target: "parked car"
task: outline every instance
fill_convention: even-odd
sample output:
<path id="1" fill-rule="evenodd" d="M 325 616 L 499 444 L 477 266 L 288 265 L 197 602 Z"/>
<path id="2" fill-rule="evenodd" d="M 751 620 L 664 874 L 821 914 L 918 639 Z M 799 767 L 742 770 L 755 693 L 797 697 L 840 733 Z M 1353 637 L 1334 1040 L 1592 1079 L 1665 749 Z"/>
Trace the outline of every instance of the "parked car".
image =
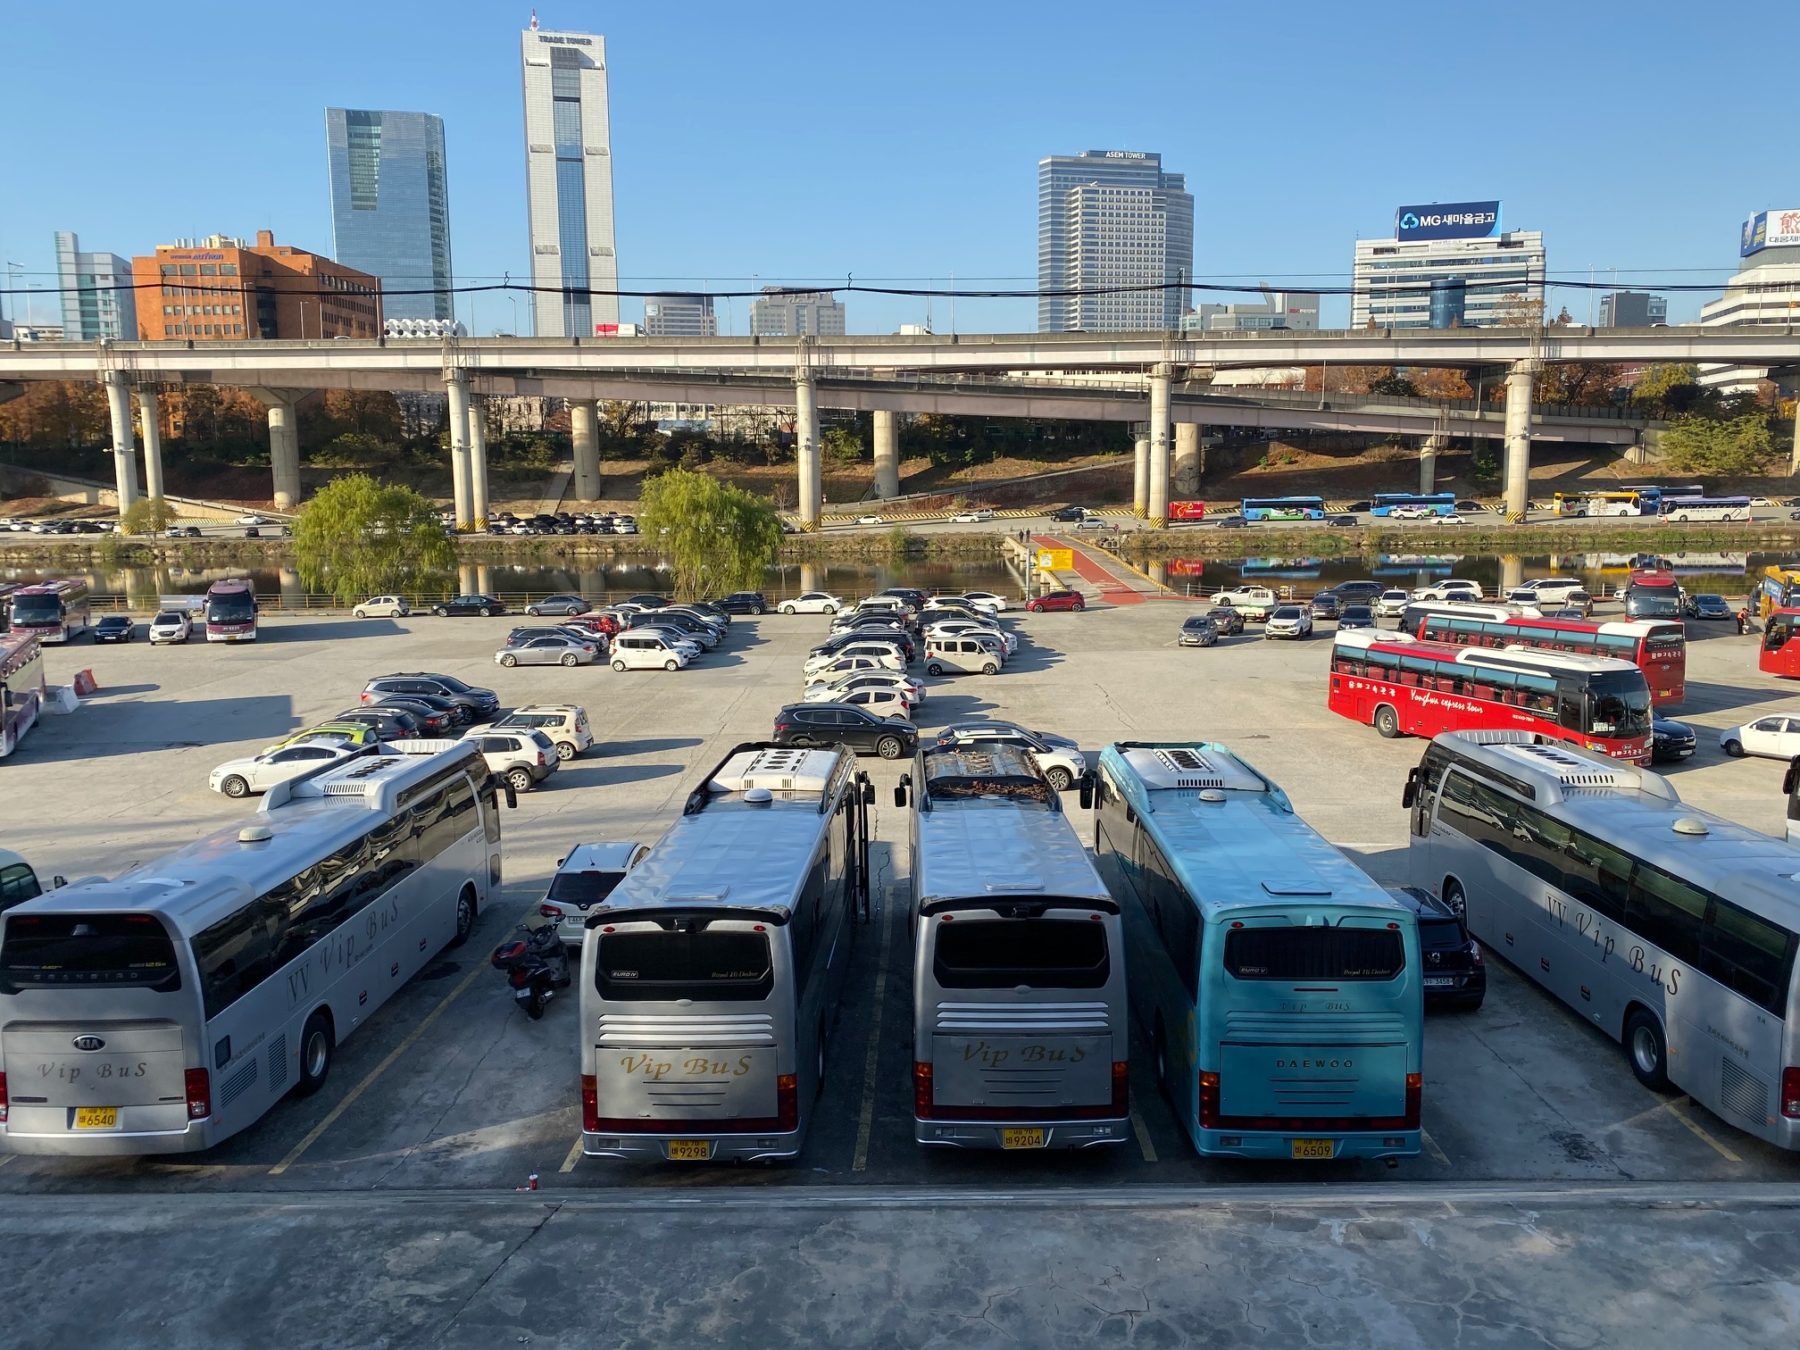
<path id="1" fill-rule="evenodd" d="M 443 700 L 424 701 L 431 696 L 416 695 L 409 698 L 391 697 L 372 704 L 359 705 L 373 709 L 393 709 L 410 713 L 419 724 L 421 736 L 444 737 L 454 734 L 453 729 L 458 723 L 452 706 Z"/>
<path id="2" fill-rule="evenodd" d="M 485 617 L 507 613 L 504 605 L 494 597 L 477 594 L 456 596 L 432 606 L 432 613 L 440 617 L 477 615 Z"/>
<path id="3" fill-rule="evenodd" d="M 966 511 L 955 514 L 952 518 L 953 523 L 980 523 L 993 520 L 995 513 L 990 509 L 977 509 L 979 510 Z"/>
<path id="4" fill-rule="evenodd" d="M 130 643 L 135 633 L 135 623 L 128 615 L 107 615 L 96 622 L 92 629 L 93 641 L 106 643 L 121 642 Z"/>
<path id="5" fill-rule="evenodd" d="M 889 760 L 911 756 L 917 749 L 918 730 L 911 722 L 881 717 L 863 708 L 840 703 L 803 703 L 784 706 L 775 716 L 772 739 L 779 745 L 800 746 L 843 744 L 858 754 L 874 754 Z"/>
<path id="6" fill-rule="evenodd" d="M 854 672 L 839 676 L 836 680 L 808 685 L 802 701 L 812 702 L 831 701 L 840 694 L 868 688 L 887 688 L 901 691 L 915 708 L 926 700 L 926 687 L 922 681 L 901 672 L 879 670 Z"/>
<path id="7" fill-rule="evenodd" d="M 1337 631 L 1350 631 L 1376 627 L 1376 615 L 1373 607 L 1367 604 L 1350 604 L 1342 607 L 1336 622 Z"/>
<path id="8" fill-rule="evenodd" d="M 1358 517 L 1350 514 L 1338 514 L 1330 517 L 1328 523 L 1331 527 L 1344 528 L 1356 528 L 1360 523 Z"/>
<path id="9" fill-rule="evenodd" d="M 1037 613 L 1060 611 L 1072 611 L 1079 612 L 1085 610 L 1085 601 L 1080 592 L 1072 590 L 1059 590 L 1032 597 L 1025 604 L 1026 611 Z"/>
<path id="10" fill-rule="evenodd" d="M 1652 711 L 1653 733 L 1652 756 L 1653 762 L 1671 762 L 1684 760 L 1691 757 L 1697 750 L 1697 738 L 1692 726 L 1678 720 L 1664 717 Z"/>
<path id="11" fill-rule="evenodd" d="M 1685 608 L 1688 616 L 1699 620 L 1719 620 L 1730 621 L 1735 615 L 1729 604 L 1721 594 L 1703 593 L 1687 597 Z"/>
<path id="12" fill-rule="evenodd" d="M 568 593 L 551 594 L 541 600 L 527 605 L 525 612 L 530 616 L 551 615 L 576 615 L 586 613 L 590 607 L 588 601 L 580 595 Z"/>
<path id="13" fill-rule="evenodd" d="M 1248 521 L 1240 515 L 1232 514 L 1219 516 L 1214 522 L 1217 529 L 1242 529 L 1248 527 Z"/>
<path id="14" fill-rule="evenodd" d="M 610 655 L 610 663 L 614 671 L 662 669 L 672 672 L 684 668 L 700 654 L 699 646 L 657 630 L 648 629 L 641 631 L 634 629 L 619 635 L 613 642 Z"/>
<path id="15" fill-rule="evenodd" d="M 1245 626 L 1244 614 L 1232 605 L 1215 603 L 1212 607 L 1203 612 L 1202 616 L 1211 620 L 1222 637 L 1243 634 Z"/>
<path id="16" fill-rule="evenodd" d="M 1284 637 L 1300 639 L 1310 638 L 1313 631 L 1313 616 L 1308 606 L 1296 604 L 1285 604 L 1277 607 L 1270 615 L 1266 622 L 1263 635 L 1265 639 Z"/>
<path id="17" fill-rule="evenodd" d="M 1381 592 L 1374 606 L 1375 613 L 1380 617 L 1390 617 L 1397 618 L 1403 615 L 1411 598 L 1408 592 L 1402 589 L 1391 589 Z"/>
<path id="18" fill-rule="evenodd" d="M 150 622 L 147 635 L 151 645 L 161 645 L 167 643 L 184 643 L 188 641 L 193 631 L 192 617 L 187 611 L 165 610 L 157 613 Z"/>
<path id="19" fill-rule="evenodd" d="M 1465 918 L 1428 890 L 1413 886 L 1387 887 L 1389 894 L 1416 914 L 1426 1006 L 1453 1006 L 1470 1012 L 1480 1007 L 1486 992 L 1486 973 L 1480 946 L 1468 934 Z"/>
<path id="20" fill-rule="evenodd" d="M 1053 733 L 1026 728 L 1016 723 L 994 720 L 961 722 L 947 726 L 937 733 L 936 742 L 939 748 L 976 748 L 986 745 L 1005 745 L 1026 750 L 1033 754 L 1050 785 L 1057 791 L 1065 791 L 1078 783 L 1089 771 L 1089 761 L 1073 739 Z"/>
<path id="21" fill-rule="evenodd" d="M 423 734 L 423 723 L 408 711 L 389 705 L 359 705 L 334 715 L 330 721 L 337 723 L 353 723 L 369 726 L 375 731 L 377 739 L 382 742 L 415 738 Z"/>
<path id="22" fill-rule="evenodd" d="M 498 697 L 493 690 L 470 685 L 453 676 L 424 672 L 398 672 L 374 678 L 367 683 L 359 701 L 365 705 L 379 702 L 390 696 L 429 695 L 444 699 L 464 711 L 464 722 L 484 722 L 497 715 L 499 707 Z"/>
<path id="23" fill-rule="evenodd" d="M 491 724 L 489 729 L 499 731 L 530 729 L 542 732 L 550 738 L 560 760 L 567 762 L 575 758 L 594 744 L 586 709 L 578 704 L 532 704 L 519 707 Z"/>
<path id="24" fill-rule="evenodd" d="M 1089 514 L 1080 519 L 1073 527 L 1078 531 L 1104 531 L 1112 528 L 1106 519 L 1096 514 Z"/>
<path id="25" fill-rule="evenodd" d="M 977 673 L 990 676 L 999 673 L 1005 657 L 976 634 L 968 635 L 928 639 L 924 655 L 926 672 L 932 676 Z"/>
<path id="26" fill-rule="evenodd" d="M 321 740 L 270 750 L 258 755 L 229 760 L 212 769 L 208 782 L 209 788 L 231 798 L 241 798 L 249 794 L 265 792 L 276 784 L 305 772 L 346 758 L 358 751 L 347 743 Z"/>
<path id="27" fill-rule="evenodd" d="M 1049 512 L 1049 519 L 1058 522 L 1075 522 L 1084 519 L 1089 513 L 1089 509 L 1078 505 L 1067 505 Z"/>
<path id="28" fill-rule="evenodd" d="M 845 606 L 841 598 L 823 591 L 809 591 L 779 604 L 779 612 L 785 615 L 804 613 L 820 613 L 832 615 Z"/>
<path id="29" fill-rule="evenodd" d="M 1335 618 L 1339 610 L 1339 602 L 1337 596 L 1331 592 L 1327 591 L 1314 596 L 1309 602 L 1315 619 L 1322 618 Z"/>
<path id="30" fill-rule="evenodd" d="M 1759 756 L 1790 760 L 1800 752 L 1800 717 L 1776 714 L 1762 717 L 1749 723 L 1727 729 L 1719 734 L 1719 745 L 1730 757 Z"/>
<path id="31" fill-rule="evenodd" d="M 637 606 L 642 609 L 656 609 L 670 603 L 670 597 L 662 594 L 638 593 L 626 597 L 622 604 Z"/>
<path id="32" fill-rule="evenodd" d="M 1416 588 L 1411 592 L 1412 598 L 1438 601 L 1479 602 L 1484 598 L 1484 592 L 1479 582 L 1469 579 L 1451 578 Z"/>
<path id="33" fill-rule="evenodd" d="M 1229 605 L 1242 613 L 1246 621 L 1259 622 L 1265 620 L 1269 613 L 1281 602 L 1275 593 L 1267 587 L 1251 585 L 1221 591 L 1211 596 L 1213 605 Z"/>
<path id="34" fill-rule="evenodd" d="M 761 591 L 739 591 L 725 596 L 716 602 L 721 608 L 730 613 L 747 613 L 757 615 L 765 614 L 769 604 Z"/>
<path id="35" fill-rule="evenodd" d="M 633 841 L 577 844 L 560 862 L 539 908 L 540 916 L 555 925 L 566 948 L 579 949 L 584 942 L 586 918 L 594 905 L 603 904 L 627 873 L 640 863 L 649 850 L 646 845 Z"/>
<path id="36" fill-rule="evenodd" d="M 996 613 L 1003 612 L 1010 608 L 1010 600 L 1000 593 L 982 590 L 962 592 L 961 599 L 979 609 L 990 610 Z"/>
<path id="37" fill-rule="evenodd" d="M 635 627 L 634 631 L 661 631 L 690 642 L 707 651 L 715 649 L 723 639 L 720 631 L 688 614 L 665 607 Z"/>
<path id="38" fill-rule="evenodd" d="M 267 755 L 286 747 L 314 742 L 336 743 L 359 746 L 375 743 L 379 738 L 374 728 L 360 723 L 326 721 L 290 735 L 267 746 L 261 753 Z"/>
<path id="39" fill-rule="evenodd" d="M 497 651 L 494 658 L 497 663 L 506 667 L 553 664 L 571 667 L 595 663 L 600 653 L 595 642 L 582 640 L 562 633 L 552 633 L 527 638 L 515 645 L 509 645 Z"/>
<path id="40" fill-rule="evenodd" d="M 1559 602 L 1553 605 L 1547 603 L 1541 611 L 1544 617 L 1551 618 L 1585 620 L 1591 617 L 1593 608 L 1593 598 L 1590 593 L 1584 590 L 1573 590 L 1564 593 Z"/>
<path id="41" fill-rule="evenodd" d="M 1342 582 L 1330 588 L 1326 593 L 1334 595 L 1340 606 L 1352 604 L 1371 604 L 1387 587 L 1381 582 L 1360 579 Z"/>
<path id="42" fill-rule="evenodd" d="M 1527 581 L 1509 591 L 1506 598 L 1509 602 L 1538 605 L 1560 603 L 1566 592 L 1585 589 L 1584 583 L 1580 578 L 1568 577 L 1544 577 Z"/>
<path id="43" fill-rule="evenodd" d="M 397 595 L 379 595 L 370 598 L 352 608 L 353 617 L 360 619 L 375 617 L 409 617 L 411 612 L 409 604 L 404 597 Z"/>
<path id="44" fill-rule="evenodd" d="M 559 768 L 560 758 L 549 737 L 535 729 L 499 730 L 486 726 L 467 731 L 462 739 L 474 744 L 483 756 L 490 772 L 502 778 L 517 793 L 528 792 L 543 782 Z"/>

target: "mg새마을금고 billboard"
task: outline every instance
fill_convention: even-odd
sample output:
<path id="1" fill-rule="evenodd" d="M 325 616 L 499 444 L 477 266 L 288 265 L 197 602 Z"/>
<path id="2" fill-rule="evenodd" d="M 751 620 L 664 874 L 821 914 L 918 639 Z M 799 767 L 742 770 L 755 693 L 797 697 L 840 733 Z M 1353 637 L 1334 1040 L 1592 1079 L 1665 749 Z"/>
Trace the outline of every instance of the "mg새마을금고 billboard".
<path id="1" fill-rule="evenodd" d="M 1396 213 L 1395 237 L 1401 241 L 1420 241 L 1450 239 L 1484 238 L 1500 234 L 1501 204 L 1498 200 L 1401 206 Z"/>

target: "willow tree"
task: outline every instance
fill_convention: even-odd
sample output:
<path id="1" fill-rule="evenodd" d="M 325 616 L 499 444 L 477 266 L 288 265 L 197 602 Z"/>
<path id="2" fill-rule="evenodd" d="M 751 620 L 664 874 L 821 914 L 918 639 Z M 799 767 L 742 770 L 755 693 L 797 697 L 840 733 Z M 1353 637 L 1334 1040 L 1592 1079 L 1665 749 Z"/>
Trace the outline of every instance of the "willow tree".
<path id="1" fill-rule="evenodd" d="M 778 559 L 782 541 L 781 522 L 768 501 L 700 472 L 672 468 L 644 482 L 638 515 L 644 537 L 669 556 L 678 594 L 692 598 L 761 586 L 766 569 Z"/>
<path id="2" fill-rule="evenodd" d="M 379 483 L 366 474 L 351 474 L 334 479 L 302 507 L 293 527 L 296 565 L 306 589 L 330 593 L 339 603 L 353 603 L 370 595 L 390 592 L 415 595 L 438 587 L 456 562 L 455 548 L 432 503 L 410 488 Z"/>

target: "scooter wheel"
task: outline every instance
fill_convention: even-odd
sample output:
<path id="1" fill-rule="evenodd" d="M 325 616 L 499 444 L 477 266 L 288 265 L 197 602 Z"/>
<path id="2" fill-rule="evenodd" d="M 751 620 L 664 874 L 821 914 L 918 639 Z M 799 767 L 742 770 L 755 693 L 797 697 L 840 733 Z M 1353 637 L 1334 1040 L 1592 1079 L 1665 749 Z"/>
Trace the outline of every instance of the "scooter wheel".
<path id="1" fill-rule="evenodd" d="M 528 1001 L 526 1006 L 529 1017 L 533 1020 L 540 1020 L 544 1015 L 546 1003 L 542 996 L 534 994 Z"/>

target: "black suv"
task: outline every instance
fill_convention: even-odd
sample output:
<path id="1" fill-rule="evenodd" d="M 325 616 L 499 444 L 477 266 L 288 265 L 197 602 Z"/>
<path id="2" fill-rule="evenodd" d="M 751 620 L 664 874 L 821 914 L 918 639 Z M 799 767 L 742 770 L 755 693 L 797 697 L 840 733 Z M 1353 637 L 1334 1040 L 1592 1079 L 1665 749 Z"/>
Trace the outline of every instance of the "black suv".
<path id="1" fill-rule="evenodd" d="M 1371 604 L 1387 588 L 1382 583 L 1372 580 L 1353 580 L 1343 582 L 1320 594 L 1334 596 L 1339 606 L 1345 606 L 1359 604 Z"/>
<path id="2" fill-rule="evenodd" d="M 376 704 L 387 697 L 420 694 L 431 695 L 448 700 L 467 714 L 461 720 L 468 722 L 491 721 L 499 712 L 499 701 L 493 690 L 469 685 L 454 677 L 429 672 L 401 672 L 374 678 L 368 682 L 359 700 L 364 705 Z"/>
<path id="3" fill-rule="evenodd" d="M 886 626 L 865 625 L 838 631 L 810 650 L 809 656 L 835 652 L 851 644 L 867 641 L 886 642 L 902 652 L 909 663 L 919 658 L 919 642 L 907 631 Z"/>
<path id="4" fill-rule="evenodd" d="M 777 745 L 798 747 L 843 744 L 858 754 L 874 754 L 884 759 L 911 757 L 917 750 L 918 730 L 914 723 L 879 717 L 858 706 L 837 703 L 804 703 L 785 706 L 775 716 L 772 738 Z"/>
<path id="5" fill-rule="evenodd" d="M 1068 505 L 1049 513 L 1049 518 L 1054 521 L 1067 522 L 1074 522 L 1082 520 L 1087 514 L 1086 508 L 1080 506 Z"/>
<path id="6" fill-rule="evenodd" d="M 1452 1006 L 1472 1011 L 1481 1005 L 1486 991 L 1486 974 L 1479 945 L 1469 937 L 1464 918 L 1429 891 L 1415 886 L 1387 887 L 1389 895 L 1416 913 L 1418 925 L 1425 1001 L 1429 1005 Z"/>
<path id="7" fill-rule="evenodd" d="M 458 595 L 432 606 L 431 612 L 439 617 L 477 615 L 484 617 L 506 613 L 505 606 L 494 597 L 476 594 L 472 595 Z"/>
<path id="8" fill-rule="evenodd" d="M 763 593 L 754 591 L 740 591 L 725 596 L 713 603 L 728 613 L 748 613 L 758 615 L 764 614 L 768 608 L 767 601 Z"/>

